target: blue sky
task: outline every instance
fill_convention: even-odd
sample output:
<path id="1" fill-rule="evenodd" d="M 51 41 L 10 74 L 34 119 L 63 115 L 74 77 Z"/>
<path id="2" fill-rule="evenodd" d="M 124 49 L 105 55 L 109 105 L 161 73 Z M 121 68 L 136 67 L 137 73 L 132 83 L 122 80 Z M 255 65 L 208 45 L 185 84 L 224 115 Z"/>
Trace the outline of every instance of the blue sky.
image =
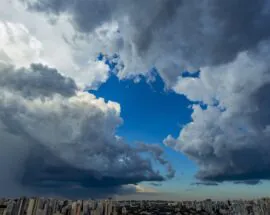
<path id="1" fill-rule="evenodd" d="M 130 79 L 119 80 L 114 74 L 115 67 L 117 64 L 107 60 L 104 61 L 111 68 L 111 74 L 109 80 L 98 88 L 98 90 L 89 91 L 98 97 L 102 97 L 106 100 L 110 100 L 118 102 L 121 106 L 121 117 L 125 120 L 124 125 L 119 128 L 119 134 L 123 136 L 130 141 L 139 140 L 151 143 L 161 143 L 164 138 L 169 134 L 176 136 L 178 135 L 181 127 L 191 121 L 191 116 L 192 110 L 188 107 L 191 103 L 185 96 L 177 94 L 172 91 L 166 91 L 164 83 L 154 68 L 153 73 L 155 77 L 155 81 L 148 82 L 146 78 L 142 77 L 139 82 L 134 82 L 134 80 Z M 102 55 L 98 55 L 98 60 L 102 60 Z"/>
<path id="2" fill-rule="evenodd" d="M 181 125 L 185 125 L 191 121 L 190 115 L 192 111 L 188 106 L 192 104 L 185 96 L 177 94 L 171 91 L 164 90 L 164 84 L 160 77 L 156 75 L 156 81 L 149 83 L 143 77 L 140 82 L 136 83 L 132 80 L 120 80 L 112 73 L 109 80 L 103 84 L 96 90 L 90 92 L 108 101 L 109 100 L 115 101 L 121 104 L 121 116 L 124 120 L 123 125 L 119 128 L 117 133 L 131 143 L 134 141 L 143 141 L 149 144 L 158 144 L 164 148 L 166 154 L 166 158 L 171 162 L 176 171 L 176 175 L 174 179 L 162 183 L 161 187 L 155 187 L 155 189 L 162 193 L 159 198 L 172 199 L 203 199 L 208 197 L 216 199 L 239 198 L 251 198 L 267 196 L 269 183 L 265 182 L 259 185 L 253 186 L 249 186 L 244 184 L 238 185 L 231 183 L 224 183 L 217 186 L 192 186 L 191 183 L 196 181 L 194 178 L 197 168 L 195 164 L 184 155 L 167 147 L 162 144 L 163 140 L 169 133 L 177 137 L 181 129 Z M 144 182 L 143 185 L 147 186 L 152 185 Z"/>
<path id="3" fill-rule="evenodd" d="M 143 141 L 150 144 L 158 143 L 165 149 L 166 157 L 171 163 L 176 170 L 176 177 L 169 181 L 163 183 L 161 187 L 154 187 L 166 196 L 163 198 L 203 199 L 207 197 L 211 197 L 217 199 L 221 199 L 230 197 L 241 198 L 249 198 L 267 195 L 269 183 L 265 182 L 261 185 L 253 186 L 241 185 L 237 185 L 230 183 L 225 183 L 218 186 L 192 186 L 191 183 L 196 181 L 193 177 L 197 170 L 195 164 L 184 155 L 167 147 L 162 144 L 163 139 L 169 134 L 177 136 L 181 130 L 181 126 L 191 121 L 190 116 L 192 112 L 188 106 L 192 103 L 187 100 L 185 96 L 176 94 L 171 91 L 164 91 L 164 82 L 157 76 L 155 82 L 149 83 L 143 78 L 138 84 L 131 80 L 120 80 L 112 73 L 109 80 L 100 86 L 99 89 L 90 91 L 98 97 L 102 97 L 108 100 L 116 101 L 121 104 L 121 116 L 124 120 L 123 125 L 118 130 L 118 134 L 122 136 L 131 143 L 134 141 Z M 150 184 L 143 183 L 147 186 Z"/>
<path id="4" fill-rule="evenodd" d="M 117 60 L 114 64 L 109 60 L 105 60 L 101 53 L 97 59 L 108 65 L 110 69 L 110 77 L 106 82 L 100 85 L 98 89 L 89 91 L 98 97 L 117 102 L 121 105 L 121 116 L 125 121 L 118 129 L 117 134 L 125 138 L 131 144 L 135 141 L 142 141 L 151 144 L 159 144 L 165 151 L 166 157 L 176 170 L 176 177 L 163 183 L 159 187 L 155 187 L 161 194 L 160 198 L 164 197 L 166 199 L 170 198 L 175 199 L 202 199 L 207 198 L 224 199 L 232 197 L 239 198 L 250 198 L 263 196 L 267 195 L 267 187 L 269 183 L 265 182 L 259 185 L 254 186 L 250 186 L 243 184 L 224 183 L 217 186 L 195 186 L 190 184 L 197 181 L 194 176 L 198 168 L 188 157 L 183 154 L 163 145 L 162 142 L 169 133 L 177 137 L 183 126 L 191 122 L 192 109 L 189 106 L 195 103 L 190 101 L 183 95 L 177 94 L 171 90 L 167 90 L 163 81 L 160 77 L 155 69 L 152 70 L 155 78 L 152 82 L 144 77 L 140 77 L 140 81 L 136 82 L 132 79 L 127 79 L 119 80 L 115 74 L 117 71 Z M 182 78 L 200 78 L 200 71 L 190 73 L 186 70 L 182 74 Z M 151 186 L 151 183 L 141 183 L 146 186 Z M 207 106 L 201 104 L 204 110 Z M 114 57 L 117 58 L 116 54 Z"/>
<path id="5" fill-rule="evenodd" d="M 106 100 L 110 100 L 118 102 L 121 106 L 121 115 L 125 121 L 123 126 L 119 127 L 119 134 L 126 136 L 127 139 L 131 141 L 138 140 L 143 140 L 149 142 L 160 142 L 169 134 L 178 135 L 181 126 L 191 121 L 190 115 L 192 111 L 188 106 L 191 104 L 184 96 L 178 95 L 172 92 L 165 92 L 163 89 L 164 85 L 161 79 L 158 76 L 156 82 L 148 83 L 143 79 L 138 83 L 134 83 L 133 80 L 124 80 L 120 81 L 115 75 L 112 75 L 106 83 L 101 85 L 97 91 L 90 91 L 98 97 L 102 97 Z"/>
<path id="6" fill-rule="evenodd" d="M 185 156 L 163 145 L 162 142 L 167 135 L 171 134 L 174 136 L 178 136 L 182 126 L 190 122 L 192 109 L 188 106 L 192 104 L 185 96 L 177 94 L 172 91 L 165 90 L 165 86 L 164 83 L 157 73 L 154 73 L 155 77 L 155 81 L 148 82 L 146 78 L 142 77 L 140 82 L 134 82 L 134 80 L 130 79 L 119 80 L 113 72 L 114 67 L 107 61 L 104 62 L 109 64 L 112 71 L 109 79 L 96 90 L 89 91 L 98 97 L 102 97 L 107 101 L 109 100 L 117 102 L 121 105 L 121 116 L 124 120 L 123 125 L 119 127 L 117 134 L 125 138 L 130 143 L 137 141 L 142 141 L 151 144 L 159 144 L 165 151 L 166 157 L 173 166 L 177 168 L 176 177 L 166 185 L 164 189 L 169 187 L 173 190 L 177 183 L 179 187 L 179 179 L 186 187 L 190 183 L 196 170 L 196 166 Z M 185 73 L 186 77 L 189 74 Z"/>

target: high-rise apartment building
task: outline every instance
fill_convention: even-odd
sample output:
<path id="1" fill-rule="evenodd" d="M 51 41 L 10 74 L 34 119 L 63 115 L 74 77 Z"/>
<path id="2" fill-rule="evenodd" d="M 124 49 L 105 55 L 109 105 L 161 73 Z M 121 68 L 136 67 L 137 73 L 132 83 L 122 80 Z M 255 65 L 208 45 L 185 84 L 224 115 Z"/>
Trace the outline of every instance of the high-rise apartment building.
<path id="1" fill-rule="evenodd" d="M 35 199 L 29 199 L 27 209 L 26 211 L 26 215 L 33 215 L 33 212 L 35 203 Z"/>
<path id="2" fill-rule="evenodd" d="M 4 205 L 0 205 L 0 215 L 5 215 L 6 211 L 6 206 Z"/>
<path id="3" fill-rule="evenodd" d="M 24 213 L 26 209 L 28 201 L 29 200 L 25 197 L 24 197 L 20 199 L 19 202 L 19 206 L 17 215 L 24 215 Z"/>

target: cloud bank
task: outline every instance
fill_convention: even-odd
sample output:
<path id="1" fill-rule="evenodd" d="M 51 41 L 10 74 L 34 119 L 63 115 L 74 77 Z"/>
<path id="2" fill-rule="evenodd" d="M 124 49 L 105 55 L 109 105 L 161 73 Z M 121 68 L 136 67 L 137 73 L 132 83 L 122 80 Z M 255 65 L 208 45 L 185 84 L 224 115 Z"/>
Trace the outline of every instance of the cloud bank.
<path id="1" fill-rule="evenodd" d="M 141 153 L 149 154 L 162 165 L 168 163 L 162 158 L 163 151 L 157 147 L 152 148 L 143 144 L 139 147 L 129 145 L 121 138 L 116 135 L 116 130 L 123 122 L 120 116 L 120 104 L 113 102 L 105 102 L 102 98 L 98 99 L 93 95 L 88 93 L 79 91 L 74 81 L 70 78 L 64 77 L 55 69 L 39 64 L 33 64 L 28 68 L 21 68 L 17 69 L 7 64 L 0 64 L 0 81 L 1 85 L 0 104 L 1 162 L 0 167 L 1 175 L 0 184 L 1 196 L 27 195 L 53 195 L 69 197 L 103 197 L 111 194 L 136 192 L 135 187 L 130 185 L 145 181 L 163 181 L 170 177 L 163 176 L 153 168 L 151 160 L 142 158 Z"/>
<path id="2" fill-rule="evenodd" d="M 224 2 L 209 0 L 200 1 L 174 0 L 142 1 L 104 0 L 100 1 L 92 0 L 72 0 L 68 1 L 42 0 L 31 1 L 25 0 L 21 0 L 28 6 L 29 10 L 34 11 L 42 12 L 47 15 L 56 16 L 63 14 L 68 14 L 71 18 L 71 22 L 75 29 L 80 33 L 94 34 L 96 30 L 113 22 L 115 32 L 120 32 L 120 36 L 110 37 L 110 45 L 104 48 L 108 55 L 115 51 L 119 51 L 122 58 L 126 66 L 119 76 L 127 76 L 135 72 L 140 73 L 142 70 L 146 72 L 154 65 L 158 68 L 161 74 L 168 84 L 185 69 L 193 68 L 197 69 L 206 66 L 211 66 L 229 62 L 235 59 L 239 52 L 255 48 L 260 42 L 268 39 L 269 35 L 269 13 L 267 9 L 270 1 L 264 0 L 258 2 L 241 0 L 236 2 L 232 0 Z M 108 35 L 108 29 L 103 31 L 100 30 L 100 36 Z M 117 46 L 112 50 L 112 44 Z"/>

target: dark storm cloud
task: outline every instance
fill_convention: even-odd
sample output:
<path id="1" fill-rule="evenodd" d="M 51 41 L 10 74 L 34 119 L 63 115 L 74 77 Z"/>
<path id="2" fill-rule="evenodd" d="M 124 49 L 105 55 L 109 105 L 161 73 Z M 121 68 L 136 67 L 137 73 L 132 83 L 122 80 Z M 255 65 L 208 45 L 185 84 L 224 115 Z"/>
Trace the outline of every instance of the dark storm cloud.
<path id="1" fill-rule="evenodd" d="M 195 161 L 196 161 L 201 168 L 196 177 L 200 180 L 221 182 L 225 181 L 240 182 L 259 181 L 263 179 L 269 180 L 270 176 L 269 141 L 270 141 L 269 128 L 270 123 L 268 106 L 270 101 L 267 96 L 270 92 L 269 90 L 270 76 L 269 67 L 266 62 L 270 55 L 264 55 L 261 62 L 251 62 L 264 68 L 257 72 L 258 78 L 252 83 L 248 76 L 242 78 L 243 82 L 247 80 L 251 85 L 242 84 L 238 84 L 230 90 L 235 91 L 228 100 L 224 100 L 228 108 L 225 112 L 219 111 L 212 107 L 205 110 L 194 108 L 194 116 L 195 120 L 193 125 L 186 126 L 183 131 L 187 143 L 181 146 L 181 137 L 177 141 L 169 141 L 172 146 L 177 147 Z M 248 75 L 250 71 L 246 70 Z"/>
<path id="2" fill-rule="evenodd" d="M 156 187 L 162 186 L 162 184 L 161 183 L 157 183 L 153 182 L 149 184 Z"/>
<path id="3" fill-rule="evenodd" d="M 156 11 L 156 15 L 153 17 L 151 22 L 140 31 L 138 37 L 136 38 L 137 50 L 143 54 L 143 52 L 148 50 L 155 36 L 156 31 L 157 31 L 170 23 L 176 14 L 178 8 L 181 4 L 182 0 L 172 0 L 168 1 L 165 1 L 161 2 L 160 9 L 159 11 Z"/>
<path id="4" fill-rule="evenodd" d="M 115 7 L 115 1 L 103 0 L 99 1 L 85 0 L 41 0 L 33 4 L 29 3 L 28 5 L 30 10 L 34 10 L 47 13 L 53 15 L 59 15 L 64 12 L 71 13 L 73 16 L 72 22 L 76 28 L 80 31 L 85 32 L 89 32 L 100 25 L 107 21 L 112 19 L 113 12 Z M 27 2 L 26 0 L 22 0 L 23 2 Z"/>
<path id="5" fill-rule="evenodd" d="M 199 186 L 203 185 L 201 186 L 218 186 L 219 184 L 215 182 L 194 182 L 196 183 L 191 183 L 191 185 Z"/>
<path id="6" fill-rule="evenodd" d="M 60 75 L 56 70 L 40 65 L 33 65 L 28 69 L 16 69 L 4 66 L 1 72 L 2 76 L 0 99 L 0 114 L 1 156 L 0 171 L 5 175 L 0 178 L 0 196 L 29 195 L 50 195 L 74 197 L 105 196 L 117 193 L 135 192 L 135 188 L 129 185 L 145 181 L 163 181 L 168 179 L 153 168 L 151 159 L 158 161 L 163 157 L 163 150 L 151 152 L 146 148 L 138 148 L 128 145 L 120 138 L 115 135 L 116 129 L 122 122 L 119 105 L 110 101 L 106 103 L 103 99 L 98 99 L 89 93 L 76 91 L 76 86 L 72 80 Z M 149 159 L 144 159 L 140 153 L 150 154 Z M 51 96 L 58 93 L 60 96 Z M 14 156 L 6 156 L 8 154 Z"/>
<path id="7" fill-rule="evenodd" d="M 105 0 L 100 1 L 94 0 L 70 0 L 66 1 L 46 0 L 39 0 L 34 3 L 23 0 L 28 3 L 29 9 L 58 15 L 62 13 L 69 13 L 75 26 L 78 31 L 89 33 L 95 28 L 106 22 L 113 20 L 121 22 L 125 16 L 129 19 L 128 27 L 120 24 L 120 30 L 123 34 L 127 33 L 141 56 L 145 61 L 150 60 L 149 65 L 157 63 L 161 60 L 162 65 L 166 67 L 165 63 L 174 64 L 180 69 L 184 66 L 198 67 L 226 63 L 234 59 L 239 52 L 254 48 L 262 41 L 268 39 L 270 32 L 269 22 L 270 18 L 267 8 L 269 2 L 265 0 L 254 1 L 250 0 L 243 0 L 237 1 L 231 0 L 225 1 L 205 0 L 200 2 L 193 0 L 171 0 L 145 1 L 117 0 L 113 1 Z M 170 76 L 172 71 L 166 71 L 163 75 Z M 159 56 L 162 52 L 163 60 Z M 178 58 L 179 62 L 175 61 L 174 58 Z"/>
<path id="8" fill-rule="evenodd" d="M 265 179 L 270 179 L 269 156 L 269 148 L 267 149 L 263 146 L 261 146 L 265 148 L 258 149 L 259 145 L 254 144 L 253 149 L 251 144 L 246 146 L 251 148 L 245 148 L 243 147 L 238 150 L 234 150 L 230 151 L 230 162 L 235 165 L 224 164 L 225 167 L 220 168 L 220 170 L 214 171 L 208 171 L 206 172 L 202 171 L 196 175 L 199 179 L 222 182 L 225 181 L 240 181 L 242 182 L 252 180 L 252 181 L 256 180 Z M 217 158 L 213 153 L 213 161 Z M 268 142 L 270 140 L 264 140 Z M 263 145 L 267 145 L 265 142 Z M 216 163 L 217 166 L 220 163 Z M 209 161 L 204 160 L 208 163 Z M 211 156 L 207 157 L 210 158 Z"/>
<path id="9" fill-rule="evenodd" d="M 238 184 L 253 185 L 257 185 L 263 183 L 259 180 L 249 180 L 247 181 L 238 181 L 234 182 L 234 184 Z"/>
<path id="10" fill-rule="evenodd" d="M 104 174 L 104 175 L 97 170 L 86 169 L 78 168 L 64 161 L 45 148 L 46 147 L 36 145 L 30 153 L 27 159 L 26 159 L 21 177 L 18 183 L 34 192 L 45 195 L 52 193 L 62 196 L 70 197 L 74 198 L 79 197 L 87 198 L 92 197 L 104 197 L 110 195 L 121 194 L 135 192 L 135 188 L 131 187 L 123 187 L 123 185 L 132 184 L 136 184 L 143 181 L 164 181 L 163 177 L 157 174 L 149 175 L 138 174 L 135 169 L 133 175 L 127 175 L 123 172 L 112 176 Z M 141 168 L 139 164 L 137 168 Z"/>

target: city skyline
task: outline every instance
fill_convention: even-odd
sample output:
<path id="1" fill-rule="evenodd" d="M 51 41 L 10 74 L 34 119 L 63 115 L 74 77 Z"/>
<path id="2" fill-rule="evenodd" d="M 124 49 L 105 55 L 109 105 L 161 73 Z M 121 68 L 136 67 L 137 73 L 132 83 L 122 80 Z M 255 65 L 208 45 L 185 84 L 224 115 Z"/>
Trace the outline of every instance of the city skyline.
<path id="1" fill-rule="evenodd" d="M 236 199 L 250 199 L 266 197 L 270 194 L 270 100 L 268 95 L 270 91 L 270 1 L 234 0 L 221 1 L 211 0 L 145 0 L 2 0 L 0 11 L 0 131 L 1 140 L 0 161 L 0 197 L 39 196 L 81 199 L 114 197 L 120 199 L 179 200 L 202 200 L 208 198 L 217 200 Z"/>
<path id="2" fill-rule="evenodd" d="M 117 201 L 110 198 L 101 200 L 71 200 L 63 199 L 63 200 L 51 198 L 27 198 L 23 197 L 18 199 L 0 199 L 0 215 L 34 215 L 38 214 L 43 215 L 112 215 L 128 214 L 130 215 L 145 214 L 160 214 L 158 215 L 167 214 L 171 214 L 180 215 L 184 214 L 223 215 L 235 215 L 239 214 L 244 215 L 250 214 L 259 215 L 265 215 L 269 214 L 270 204 L 269 198 L 256 199 L 249 201 L 238 200 L 214 201 L 210 199 L 206 199 L 202 201 Z"/>

